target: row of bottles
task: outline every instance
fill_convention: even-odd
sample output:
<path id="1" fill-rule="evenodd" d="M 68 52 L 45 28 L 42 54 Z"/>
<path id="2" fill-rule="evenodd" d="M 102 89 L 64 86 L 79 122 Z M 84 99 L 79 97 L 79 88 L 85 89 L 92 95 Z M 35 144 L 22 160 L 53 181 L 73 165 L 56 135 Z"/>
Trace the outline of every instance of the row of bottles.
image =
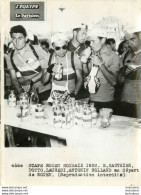
<path id="1" fill-rule="evenodd" d="M 97 122 L 98 114 L 96 111 L 95 106 L 94 108 L 94 104 L 91 104 L 89 105 L 85 103 L 84 104 L 80 104 L 80 105 L 76 107 L 75 112 L 75 125 L 82 126 L 85 128 L 90 128 L 95 126 Z"/>
<path id="2" fill-rule="evenodd" d="M 95 126 L 97 122 L 98 115 L 94 106 L 94 104 L 92 104 L 88 105 L 86 102 L 76 101 L 70 99 L 67 103 L 68 104 L 63 104 L 63 102 L 62 102 L 59 104 L 58 105 L 56 100 L 53 105 L 53 121 L 54 127 L 63 128 L 69 128 L 75 125 L 87 128 L 90 128 Z"/>
<path id="3" fill-rule="evenodd" d="M 107 108 L 103 108 L 100 110 L 100 114 L 98 114 L 95 107 L 94 108 L 94 103 L 88 104 L 87 102 L 81 101 L 75 101 L 75 99 L 74 98 L 70 98 L 65 105 L 63 101 L 58 103 L 57 98 L 53 103 L 53 123 L 54 127 L 61 128 L 70 128 L 76 125 L 77 126 L 85 128 L 90 128 L 94 127 L 97 123 L 99 116 L 101 119 L 101 127 L 108 127 L 110 124 L 110 119 L 112 115 L 112 109 Z M 29 114 L 33 116 L 36 120 L 36 122 L 43 122 L 44 116 L 44 110 L 42 105 L 38 103 L 38 99 L 33 92 L 30 96 L 26 92 L 21 94 L 19 102 L 21 112 L 19 116 L 22 118 L 29 115 Z M 11 92 L 8 99 L 8 103 L 10 107 L 15 107 L 16 105 L 16 97 L 13 90 Z"/>
<path id="4" fill-rule="evenodd" d="M 22 118 L 29 115 L 30 114 L 32 115 L 33 114 L 36 119 L 39 119 L 44 117 L 43 114 L 44 116 L 44 111 L 41 111 L 43 110 L 38 107 L 42 107 L 40 106 L 42 105 L 38 104 L 39 100 L 37 94 L 36 95 L 34 91 L 32 91 L 29 93 L 25 92 L 21 93 L 20 97 L 19 98 L 20 114 L 18 114 L 18 117 Z M 13 108 L 16 107 L 17 103 L 16 95 L 14 94 L 14 90 L 11 90 L 9 95 L 8 98 L 8 103 L 9 107 Z M 36 111 L 35 109 L 36 107 Z"/>
<path id="5" fill-rule="evenodd" d="M 67 128 L 65 127 L 70 128 L 72 125 L 73 127 L 73 120 L 74 116 L 72 115 L 74 115 L 73 108 L 67 105 L 60 104 L 59 106 L 59 104 L 54 106 L 53 107 L 53 121 L 54 127 Z"/>
<path id="6" fill-rule="evenodd" d="M 37 96 L 36 94 L 35 96 L 35 92 L 27 93 L 28 92 L 25 92 L 21 93 L 21 94 L 19 98 L 20 106 L 23 105 L 25 107 L 26 107 L 30 104 L 36 104 L 40 101 L 39 100 Z M 10 108 L 16 107 L 17 103 L 16 94 L 15 96 L 14 90 L 11 90 L 9 95 L 8 98 L 8 103 L 9 107 L 12 107 Z"/>

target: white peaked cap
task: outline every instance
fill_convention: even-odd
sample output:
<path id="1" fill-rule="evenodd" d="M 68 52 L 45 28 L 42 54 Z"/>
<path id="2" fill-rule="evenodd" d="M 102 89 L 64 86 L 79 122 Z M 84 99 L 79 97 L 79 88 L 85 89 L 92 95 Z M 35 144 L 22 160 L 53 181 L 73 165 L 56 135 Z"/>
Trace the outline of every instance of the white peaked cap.
<path id="1" fill-rule="evenodd" d="M 127 35 L 125 34 L 130 34 L 136 32 L 140 32 L 141 30 L 141 25 L 139 26 L 131 26 L 133 27 L 129 26 L 125 27 L 123 30 L 124 34 Z"/>
<path id="2" fill-rule="evenodd" d="M 54 33 L 56 34 L 52 35 L 51 40 L 51 44 L 55 42 L 59 42 L 64 41 L 68 42 L 69 41 L 68 38 L 65 33 L 60 32 L 58 33 Z"/>
<path id="3" fill-rule="evenodd" d="M 77 25 L 72 29 L 74 29 L 78 28 L 86 30 L 88 29 L 88 26 L 86 24 L 82 23 L 78 25 Z"/>
<path id="4" fill-rule="evenodd" d="M 95 27 L 93 29 L 89 30 L 87 34 L 88 40 L 92 40 L 96 37 L 103 37 L 107 38 L 107 32 L 105 28 Z"/>
<path id="5" fill-rule="evenodd" d="M 141 26 L 131 26 L 133 27 L 129 26 L 126 26 L 123 30 L 124 36 L 125 34 L 125 39 L 128 40 L 131 38 L 131 34 L 136 32 L 140 32 L 141 30 Z"/>

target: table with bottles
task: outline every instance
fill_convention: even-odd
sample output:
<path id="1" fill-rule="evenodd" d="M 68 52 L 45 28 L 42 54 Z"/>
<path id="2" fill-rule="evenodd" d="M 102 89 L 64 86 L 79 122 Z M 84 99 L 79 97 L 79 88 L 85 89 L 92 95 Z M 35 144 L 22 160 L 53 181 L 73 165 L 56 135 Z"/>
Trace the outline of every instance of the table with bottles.
<path id="1" fill-rule="evenodd" d="M 55 136 L 61 138 L 66 139 L 67 146 L 85 146 L 89 147 L 94 146 L 99 146 L 103 143 L 109 143 L 111 142 L 121 144 L 126 139 L 130 140 L 134 135 L 134 139 L 136 139 L 140 130 L 141 125 L 139 120 L 132 118 L 120 116 L 114 116 L 111 109 L 101 109 L 98 114 L 93 104 L 88 104 L 87 100 L 81 100 L 77 101 L 73 98 L 69 98 L 66 102 L 56 100 L 52 102 L 52 105 L 49 104 L 43 105 L 36 103 L 35 104 L 31 101 L 29 102 L 28 98 L 25 93 L 21 98 L 19 102 L 17 102 L 13 94 L 11 95 L 12 99 L 5 100 L 5 125 L 7 126 L 20 128 L 31 131 L 45 134 Z M 12 134 L 9 135 L 12 136 Z"/>

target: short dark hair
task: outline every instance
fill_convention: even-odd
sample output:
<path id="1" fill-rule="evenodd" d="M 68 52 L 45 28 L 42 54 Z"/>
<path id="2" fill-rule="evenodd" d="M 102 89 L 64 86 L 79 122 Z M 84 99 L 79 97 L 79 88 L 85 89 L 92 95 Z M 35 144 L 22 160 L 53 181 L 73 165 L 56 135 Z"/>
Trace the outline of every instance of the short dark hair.
<path id="1" fill-rule="evenodd" d="M 123 50 L 124 44 L 127 42 L 125 40 L 121 42 L 118 47 L 118 51 L 119 55 L 122 55 L 123 54 Z"/>
<path id="2" fill-rule="evenodd" d="M 109 38 L 106 40 L 106 44 L 110 45 L 111 43 L 115 44 L 115 42 L 116 44 L 115 39 L 111 38 Z"/>
<path id="3" fill-rule="evenodd" d="M 12 33 L 22 33 L 24 36 L 25 38 L 27 35 L 27 33 L 25 29 L 22 25 L 19 25 L 11 27 L 10 32 L 11 37 L 12 37 Z"/>
<path id="4" fill-rule="evenodd" d="M 49 43 L 46 41 L 41 41 L 42 42 L 39 44 L 44 45 L 47 47 L 45 48 L 49 48 Z"/>

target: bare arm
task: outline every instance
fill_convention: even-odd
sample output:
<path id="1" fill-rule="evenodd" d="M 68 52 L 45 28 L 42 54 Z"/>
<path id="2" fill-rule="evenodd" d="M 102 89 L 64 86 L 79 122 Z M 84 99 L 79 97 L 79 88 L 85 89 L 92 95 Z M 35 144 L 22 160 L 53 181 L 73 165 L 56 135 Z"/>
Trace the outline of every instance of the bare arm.
<path id="1" fill-rule="evenodd" d="M 42 70 L 41 72 L 36 74 L 36 75 L 31 78 L 31 79 L 33 82 L 34 83 L 40 80 L 42 75 Z"/>
<path id="2" fill-rule="evenodd" d="M 17 79 L 16 73 L 15 70 L 12 69 L 10 70 L 9 71 L 12 83 L 19 94 L 21 93 L 22 89 L 22 88 L 18 80 Z"/>
<path id="3" fill-rule="evenodd" d="M 112 72 L 108 70 L 104 64 L 100 66 L 100 69 L 107 81 L 113 86 L 117 85 L 116 84 L 116 77 Z"/>
<path id="4" fill-rule="evenodd" d="M 117 77 L 117 82 L 118 80 L 119 84 L 123 84 L 125 80 L 127 75 L 131 72 L 134 71 L 132 70 L 134 69 L 129 66 L 126 65 L 121 68 Z"/>
<path id="5" fill-rule="evenodd" d="M 121 73 L 123 72 L 119 72 L 118 76 L 117 77 L 117 81 L 119 84 L 123 84 L 125 80 L 126 76 Z"/>
<path id="6" fill-rule="evenodd" d="M 106 80 L 113 86 L 117 85 L 116 84 L 117 79 L 117 75 L 116 77 L 118 70 L 119 72 L 119 57 L 116 55 L 114 55 L 112 61 L 112 65 L 110 64 L 106 66 L 104 61 L 103 60 L 101 56 L 94 56 L 93 62 L 95 65 L 99 65 L 101 71 Z"/>
<path id="7" fill-rule="evenodd" d="M 32 77 L 32 81 L 34 82 L 38 82 L 37 81 L 41 80 L 42 84 L 46 84 L 46 80 L 48 75 L 46 75 L 46 71 L 48 67 L 49 55 L 41 48 L 42 47 L 38 45 L 37 47 L 37 45 L 35 46 L 34 47 L 39 56 L 39 59 L 41 67 L 40 73 L 35 75 L 36 76 Z"/>
<path id="8" fill-rule="evenodd" d="M 88 64 L 82 64 L 83 74 L 84 72 L 84 77 L 87 77 L 90 71 L 89 72 Z"/>
<path id="9" fill-rule="evenodd" d="M 45 68 L 43 69 L 42 70 L 42 74 L 41 81 L 43 85 L 47 84 L 49 82 L 51 74 L 49 72 L 48 73 L 46 68 Z"/>
<path id="10" fill-rule="evenodd" d="M 76 85 L 74 90 L 75 94 L 76 95 L 77 95 L 83 83 L 83 81 L 82 70 L 78 69 L 76 69 L 76 74 L 77 80 Z"/>

